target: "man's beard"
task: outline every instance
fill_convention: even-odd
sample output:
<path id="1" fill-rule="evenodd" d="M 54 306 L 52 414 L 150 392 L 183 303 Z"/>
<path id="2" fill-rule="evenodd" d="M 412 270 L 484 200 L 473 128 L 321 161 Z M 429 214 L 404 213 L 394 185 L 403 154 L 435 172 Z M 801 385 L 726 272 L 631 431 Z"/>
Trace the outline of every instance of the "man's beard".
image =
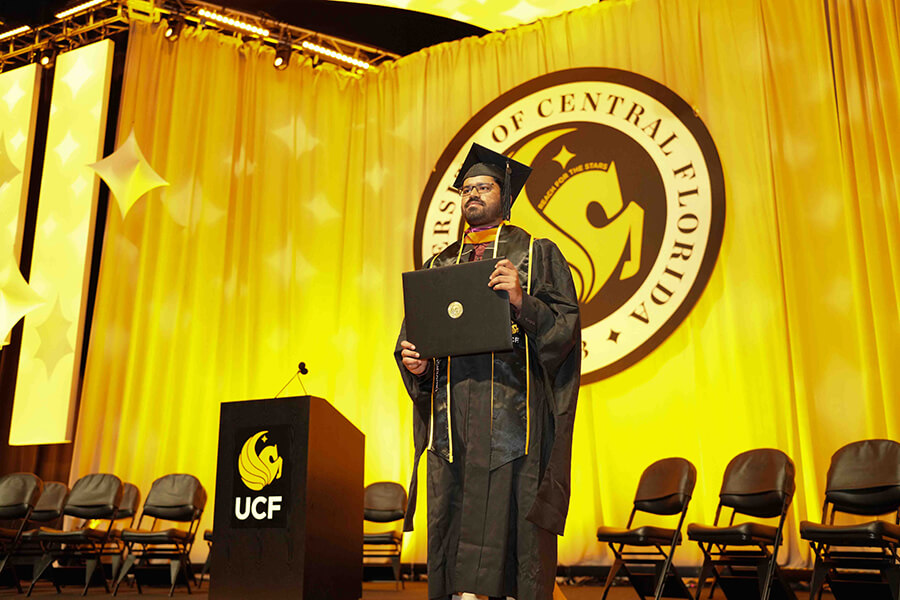
<path id="1" fill-rule="evenodd" d="M 463 214 L 467 224 L 471 227 L 476 227 L 491 223 L 499 218 L 499 215 L 494 215 L 490 213 L 486 204 L 480 200 L 470 200 L 465 203 Z"/>

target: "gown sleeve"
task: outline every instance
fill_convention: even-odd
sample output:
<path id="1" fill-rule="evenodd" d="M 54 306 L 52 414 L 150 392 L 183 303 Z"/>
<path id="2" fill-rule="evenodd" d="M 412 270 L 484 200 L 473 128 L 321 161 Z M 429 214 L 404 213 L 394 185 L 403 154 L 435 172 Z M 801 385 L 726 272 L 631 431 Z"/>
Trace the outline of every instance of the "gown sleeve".
<path id="1" fill-rule="evenodd" d="M 430 402 L 434 360 L 429 361 L 429 366 L 421 375 L 413 375 L 402 363 L 400 342 L 406 339 L 405 320 L 404 318 L 395 347 L 394 355 L 406 390 L 413 402 L 413 434 L 415 451 L 414 464 L 408 491 L 408 502 L 404 522 L 404 531 L 413 531 L 413 519 L 416 508 L 418 476 L 418 464 L 427 444 L 427 428 L 430 421 Z M 435 258 L 431 258 L 423 268 L 427 268 Z"/>
<path id="2" fill-rule="evenodd" d="M 548 461 L 540 482 L 534 503 L 528 512 L 526 518 L 544 529 L 563 535 L 569 503 L 572 439 L 577 398 L 580 384 L 581 334 L 579 308 L 570 268 L 556 245 L 548 240 L 535 240 L 532 292 L 524 295 L 521 309 L 516 320 L 528 335 L 542 369 L 542 377 L 554 422 L 552 440 Z"/>

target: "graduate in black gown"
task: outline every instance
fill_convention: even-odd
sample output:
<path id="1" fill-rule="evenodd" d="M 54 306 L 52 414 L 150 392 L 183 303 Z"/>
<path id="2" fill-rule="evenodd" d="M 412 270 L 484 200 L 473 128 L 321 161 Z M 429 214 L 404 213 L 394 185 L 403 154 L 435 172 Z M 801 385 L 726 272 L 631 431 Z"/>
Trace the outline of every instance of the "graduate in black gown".
<path id="1" fill-rule="evenodd" d="M 402 327 L 395 354 L 404 382 L 414 404 L 415 466 L 427 449 L 428 586 L 430 599 L 445 599 L 455 593 L 467 592 L 497 598 L 513 597 L 517 600 L 551 600 L 557 564 L 557 536 L 563 534 L 569 501 L 572 435 L 580 375 L 581 344 L 578 302 L 569 267 L 556 245 L 507 223 L 510 208 L 531 169 L 475 143 L 456 180 L 468 228 L 462 239 L 426 261 L 423 269 L 503 256 L 486 285 L 508 292 L 511 305 L 513 351 L 422 360 Z M 417 483 L 414 469 L 405 529 L 411 530 Z"/>

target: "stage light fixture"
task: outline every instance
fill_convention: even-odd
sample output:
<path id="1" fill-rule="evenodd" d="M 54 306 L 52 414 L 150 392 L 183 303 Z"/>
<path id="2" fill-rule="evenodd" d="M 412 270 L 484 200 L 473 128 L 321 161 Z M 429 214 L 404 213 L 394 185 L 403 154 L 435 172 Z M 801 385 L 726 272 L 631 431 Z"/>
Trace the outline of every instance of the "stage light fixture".
<path id="1" fill-rule="evenodd" d="M 284 70 L 289 66 L 292 50 L 291 46 L 287 44 L 278 44 L 273 62 L 274 67 L 279 70 Z"/>
<path id="2" fill-rule="evenodd" d="M 40 52 L 38 62 L 42 67 L 47 68 L 54 66 L 58 52 L 58 48 L 52 43 L 51 43 Z"/>
<path id="3" fill-rule="evenodd" d="M 28 25 L 24 25 L 17 28 L 0 33 L 0 40 L 6 39 L 28 31 L 31 29 Z"/>
<path id="4" fill-rule="evenodd" d="M 165 38 L 172 42 L 177 40 L 185 26 L 185 21 L 183 17 L 179 16 L 172 16 L 168 21 L 168 26 L 164 33 Z"/>
<path id="5" fill-rule="evenodd" d="M 198 12 L 199 15 L 212 21 L 232 27 L 240 30 L 249 32 L 264 37 L 269 36 L 270 31 L 252 24 L 201 8 Z"/>
<path id="6" fill-rule="evenodd" d="M 105 2 L 108 0 L 90 0 L 55 14 L 55 18 L 62 19 Z"/>
<path id="7" fill-rule="evenodd" d="M 350 56 L 310 42 L 305 41 L 301 44 L 303 48 L 341 61 L 357 67 L 361 69 L 370 69 L 370 64 Z"/>

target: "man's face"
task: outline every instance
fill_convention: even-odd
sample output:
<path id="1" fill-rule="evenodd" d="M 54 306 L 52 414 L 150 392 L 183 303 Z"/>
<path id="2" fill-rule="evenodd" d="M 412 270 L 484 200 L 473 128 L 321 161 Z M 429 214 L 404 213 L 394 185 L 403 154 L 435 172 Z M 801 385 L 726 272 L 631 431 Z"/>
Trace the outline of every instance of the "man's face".
<path id="1" fill-rule="evenodd" d="M 500 187 L 494 178 L 488 175 L 480 175 L 465 179 L 463 183 L 463 191 L 471 190 L 470 194 L 463 194 L 462 198 L 464 216 L 469 226 L 474 227 L 499 224 L 502 220 Z M 479 191 L 479 188 L 486 188 L 490 186 L 490 191 Z"/>

